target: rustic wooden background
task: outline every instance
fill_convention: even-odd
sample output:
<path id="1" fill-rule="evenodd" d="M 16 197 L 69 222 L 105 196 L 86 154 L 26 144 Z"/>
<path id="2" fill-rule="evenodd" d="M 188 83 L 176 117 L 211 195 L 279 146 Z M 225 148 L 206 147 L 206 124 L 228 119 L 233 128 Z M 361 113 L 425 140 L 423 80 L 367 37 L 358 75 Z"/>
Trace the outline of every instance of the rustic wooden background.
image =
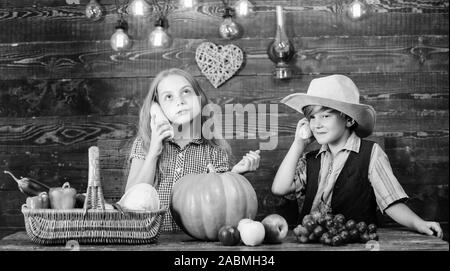
<path id="1" fill-rule="evenodd" d="M 354 23 L 342 15 L 342 0 L 252 1 L 257 7 L 254 17 L 236 20 L 245 28 L 243 38 L 232 42 L 242 48 L 246 56 L 246 63 L 236 76 L 216 90 L 200 73 L 194 61 L 195 48 L 203 41 L 227 44 L 217 36 L 223 8 L 221 1 L 202 1 L 196 10 L 182 10 L 173 3 L 169 17 L 170 31 L 175 39 L 172 47 L 163 51 L 149 50 L 146 39 L 156 17 L 140 19 L 127 17 L 134 47 L 124 55 L 117 55 L 108 44 L 118 17 L 114 10 L 114 0 L 100 0 L 108 12 L 104 20 L 93 23 L 84 17 L 84 8 L 89 0 L 81 0 L 81 5 L 67 4 L 65 0 L 0 0 L 0 169 L 41 180 L 52 186 L 58 186 L 67 180 L 80 191 L 85 191 L 87 180 L 87 148 L 98 143 L 102 150 L 102 178 L 105 192 L 110 200 L 120 196 L 123 182 L 124 145 L 136 132 L 138 110 L 154 75 L 162 69 L 173 67 L 183 68 L 195 75 L 212 101 L 222 105 L 227 103 L 256 104 L 277 103 L 282 97 L 295 92 L 306 92 L 309 82 L 314 78 L 334 73 L 348 74 L 360 88 L 363 102 L 374 106 L 377 111 L 376 135 L 384 138 L 385 149 L 390 158 L 394 172 L 411 198 L 407 204 L 423 218 L 448 222 L 449 114 L 448 106 L 449 90 L 448 72 L 449 64 L 448 16 L 449 0 L 372 0 L 374 11 L 370 16 Z M 294 203 L 270 194 L 270 186 L 278 166 L 290 146 L 299 114 L 283 105 L 278 105 L 279 143 L 277 150 L 262 153 L 261 167 L 256 173 L 247 175 L 258 193 L 260 217 L 274 211 L 284 215 L 295 224 Z M 295 78 L 285 82 L 274 80 L 271 74 L 273 66 L 265 51 L 275 35 L 275 4 L 284 6 L 288 34 L 296 47 Z M 0 174 L 0 229 L 22 229 L 24 224 L 20 209 L 25 200 L 14 181 L 4 174 Z M 230 140 L 235 155 L 239 157 L 249 150 L 258 148 L 259 139 L 237 140 Z"/>

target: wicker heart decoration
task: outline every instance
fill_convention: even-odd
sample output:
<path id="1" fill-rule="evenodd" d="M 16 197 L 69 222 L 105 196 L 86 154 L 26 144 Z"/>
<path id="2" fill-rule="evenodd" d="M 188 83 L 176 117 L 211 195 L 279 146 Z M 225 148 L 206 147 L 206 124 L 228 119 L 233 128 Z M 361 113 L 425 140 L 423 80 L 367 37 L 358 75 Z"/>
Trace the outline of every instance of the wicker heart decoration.
<path id="1" fill-rule="evenodd" d="M 235 45 L 229 44 L 224 46 L 215 44 L 210 42 L 203 42 L 196 48 L 196 62 L 201 71 L 210 82 L 216 88 L 232 77 L 240 68 L 243 62 L 243 53 L 241 49 Z"/>

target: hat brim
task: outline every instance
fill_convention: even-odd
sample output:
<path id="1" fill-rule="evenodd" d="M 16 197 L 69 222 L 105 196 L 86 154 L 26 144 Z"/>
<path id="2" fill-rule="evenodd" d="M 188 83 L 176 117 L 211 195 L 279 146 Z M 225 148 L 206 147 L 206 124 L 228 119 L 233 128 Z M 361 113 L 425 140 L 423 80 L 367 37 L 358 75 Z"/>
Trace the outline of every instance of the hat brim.
<path id="1" fill-rule="evenodd" d="M 334 109 L 343 113 L 354 119 L 358 125 L 355 130 L 356 134 L 360 137 L 366 137 L 372 134 L 375 125 L 376 119 L 376 113 L 373 107 L 369 105 L 361 104 L 348 103 L 330 99 L 309 95 L 302 93 L 295 93 L 287 96 L 280 101 L 281 102 L 298 111 L 303 114 L 304 114 L 302 109 L 306 106 L 311 105 L 318 105 L 323 106 Z"/>

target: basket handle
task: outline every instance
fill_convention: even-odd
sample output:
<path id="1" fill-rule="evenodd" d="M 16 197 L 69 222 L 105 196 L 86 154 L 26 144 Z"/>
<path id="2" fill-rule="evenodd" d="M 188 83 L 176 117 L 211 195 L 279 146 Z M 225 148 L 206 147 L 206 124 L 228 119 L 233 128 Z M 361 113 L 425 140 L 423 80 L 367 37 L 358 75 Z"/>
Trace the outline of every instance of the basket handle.
<path id="1" fill-rule="evenodd" d="M 89 209 L 96 209 L 105 210 L 105 202 L 102 190 L 100 178 L 99 157 L 99 148 L 96 146 L 91 146 L 88 151 L 89 170 L 88 171 L 88 182 L 87 193 L 84 205 L 85 213 Z"/>

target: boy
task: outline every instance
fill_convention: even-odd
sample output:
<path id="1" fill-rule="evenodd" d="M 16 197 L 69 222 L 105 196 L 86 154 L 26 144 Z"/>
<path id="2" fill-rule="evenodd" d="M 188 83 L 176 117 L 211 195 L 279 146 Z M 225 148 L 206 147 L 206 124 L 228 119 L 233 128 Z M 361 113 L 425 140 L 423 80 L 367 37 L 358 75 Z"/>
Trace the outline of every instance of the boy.
<path id="1" fill-rule="evenodd" d="M 332 75 L 312 80 L 306 94 L 300 93 L 291 94 L 280 101 L 302 113 L 307 117 L 298 122 L 294 141 L 278 170 L 272 186 L 272 192 L 277 195 L 286 195 L 294 192 L 298 198 L 302 199 L 300 219 L 307 214 L 311 212 L 330 208 L 334 214 L 341 213 L 347 218 L 368 223 L 376 223 L 376 207 L 400 224 L 421 233 L 443 237 L 442 229 L 438 223 L 425 221 L 419 217 L 403 203 L 408 197 L 393 174 L 388 158 L 379 145 L 373 142 L 360 139 L 370 135 L 374 128 L 376 116 L 375 110 L 371 106 L 359 103 L 359 93 L 358 89 L 351 79 L 342 75 Z M 315 139 L 321 146 L 320 150 L 303 154 L 304 150 Z"/>

